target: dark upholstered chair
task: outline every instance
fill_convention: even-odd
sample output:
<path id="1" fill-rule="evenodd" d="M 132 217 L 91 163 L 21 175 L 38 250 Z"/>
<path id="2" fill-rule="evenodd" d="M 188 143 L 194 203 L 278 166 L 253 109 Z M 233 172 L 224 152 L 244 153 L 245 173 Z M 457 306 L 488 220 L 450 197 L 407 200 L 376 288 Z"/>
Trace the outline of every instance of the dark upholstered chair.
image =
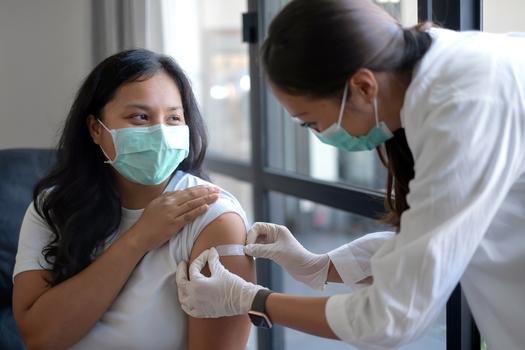
<path id="1" fill-rule="evenodd" d="M 53 150 L 37 149 L 9 149 L 0 151 L 0 349 L 16 350 L 25 348 L 16 328 L 12 313 L 12 276 L 15 260 L 21 223 L 26 210 L 32 199 L 33 188 L 37 181 L 45 175 L 55 160 L 55 154 Z"/>

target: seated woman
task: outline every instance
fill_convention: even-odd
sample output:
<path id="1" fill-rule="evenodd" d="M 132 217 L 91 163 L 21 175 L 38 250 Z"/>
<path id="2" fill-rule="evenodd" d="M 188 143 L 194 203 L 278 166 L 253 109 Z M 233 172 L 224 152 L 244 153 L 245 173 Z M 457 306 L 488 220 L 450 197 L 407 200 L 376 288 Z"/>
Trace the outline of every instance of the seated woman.
<path id="1" fill-rule="evenodd" d="M 178 261 L 191 261 L 209 247 L 226 244 L 245 244 L 247 219 L 237 200 L 224 190 L 220 192 L 203 179 L 202 164 L 207 146 L 204 125 L 188 81 L 181 69 L 171 58 L 145 50 L 130 50 L 109 57 L 97 66 L 82 85 L 66 121 L 58 147 L 58 161 L 51 173 L 38 184 L 22 225 L 14 275 L 14 315 L 20 332 L 29 349 L 244 349 L 250 332 L 250 322 L 246 315 L 216 319 L 188 319 L 178 303 L 175 274 Z M 254 280 L 253 260 L 245 256 L 229 256 L 220 258 L 228 269 L 246 279 Z"/>

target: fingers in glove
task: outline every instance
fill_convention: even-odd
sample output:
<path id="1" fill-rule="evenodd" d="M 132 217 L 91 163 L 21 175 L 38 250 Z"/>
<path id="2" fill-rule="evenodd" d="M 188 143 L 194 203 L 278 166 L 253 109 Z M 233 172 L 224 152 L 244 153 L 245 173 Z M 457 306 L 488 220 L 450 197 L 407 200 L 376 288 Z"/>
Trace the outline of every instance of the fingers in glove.
<path id="1" fill-rule="evenodd" d="M 209 253 L 209 249 L 204 251 L 190 264 L 189 271 L 189 276 L 190 280 L 192 280 L 202 278 L 206 278 L 201 272 L 207 262 Z"/>
<path id="2" fill-rule="evenodd" d="M 186 298 L 188 294 L 188 290 L 187 292 L 189 282 L 187 276 L 187 266 L 186 262 L 182 261 L 178 264 L 176 272 L 176 285 L 177 283 L 179 301 L 182 303 Z"/>
<path id="3" fill-rule="evenodd" d="M 243 247 L 244 253 L 247 255 L 258 258 L 271 258 L 275 255 L 276 251 L 276 246 L 275 242 L 270 244 L 249 244 Z"/>
<path id="4" fill-rule="evenodd" d="M 260 243 L 273 243 L 277 239 L 278 235 L 278 230 L 275 229 L 274 224 L 267 223 L 261 222 L 256 222 L 249 231 L 247 235 L 247 244 Z"/>
<path id="5" fill-rule="evenodd" d="M 212 276 L 219 273 L 223 270 L 224 270 L 224 266 L 222 264 L 219 259 L 219 255 L 217 251 L 214 247 L 213 247 L 209 249 L 208 259 L 207 260 L 211 275 Z"/>
<path id="6" fill-rule="evenodd" d="M 176 274 L 176 282 L 179 288 L 184 287 L 188 284 L 187 271 L 187 265 L 185 261 L 181 261 L 178 265 L 177 267 Z"/>

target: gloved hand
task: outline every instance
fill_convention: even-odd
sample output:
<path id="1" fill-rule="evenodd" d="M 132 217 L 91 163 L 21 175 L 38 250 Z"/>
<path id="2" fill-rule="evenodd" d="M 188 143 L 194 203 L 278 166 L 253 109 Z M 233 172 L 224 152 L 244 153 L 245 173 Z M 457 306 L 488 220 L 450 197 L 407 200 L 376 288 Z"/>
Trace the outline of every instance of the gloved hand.
<path id="1" fill-rule="evenodd" d="M 248 313 L 257 292 L 264 287 L 245 281 L 240 277 L 230 272 L 223 266 L 219 260 L 219 256 L 215 248 L 210 248 L 199 255 L 192 263 L 189 268 L 189 281 L 187 275 L 187 262 L 180 262 L 177 268 L 176 274 L 176 278 L 179 300 L 184 311 L 191 316 L 201 318 L 214 318 L 226 316 L 240 315 Z M 201 271 L 207 262 L 211 273 L 211 277 L 204 276 Z"/>
<path id="2" fill-rule="evenodd" d="M 247 240 L 247 244 L 244 248 L 245 254 L 250 255 L 254 257 L 271 259 L 285 269 L 293 278 L 310 286 L 315 289 L 322 290 L 326 283 L 330 261 L 328 254 L 314 254 L 303 247 L 286 227 L 279 225 L 267 223 L 255 223 L 248 233 Z"/>

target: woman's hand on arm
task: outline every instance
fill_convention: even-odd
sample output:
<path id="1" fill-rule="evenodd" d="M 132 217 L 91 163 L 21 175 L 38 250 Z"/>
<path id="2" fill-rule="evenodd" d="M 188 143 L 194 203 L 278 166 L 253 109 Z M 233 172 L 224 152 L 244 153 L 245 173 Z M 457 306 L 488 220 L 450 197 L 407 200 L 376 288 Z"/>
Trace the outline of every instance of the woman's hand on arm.
<path id="1" fill-rule="evenodd" d="M 132 238 L 137 247 L 144 250 L 146 252 L 157 248 L 166 242 L 186 225 L 205 212 L 210 204 L 216 201 L 219 195 L 219 188 L 201 185 L 186 189 L 170 192 L 166 192 L 149 203 L 138 221 L 134 224 L 133 228 L 135 228 Z"/>
<path id="2" fill-rule="evenodd" d="M 196 188 L 162 196 L 150 204 L 136 224 L 125 233 L 83 271 L 54 286 L 48 284 L 52 277 L 51 272 L 44 270 L 35 270 L 19 273 L 14 279 L 13 302 L 13 311 L 17 326 L 27 347 L 33 349 L 62 349 L 69 348 L 87 334 L 110 306 L 144 254 L 160 245 L 174 235 L 188 222 L 206 210 L 205 204 L 217 199 L 207 188 Z M 162 207 L 178 214 L 174 217 L 154 213 Z M 39 226 L 31 229 L 45 230 L 47 228 Z"/>
<path id="3" fill-rule="evenodd" d="M 205 319 L 189 317 L 188 332 L 188 345 L 190 350 L 205 349 L 245 349 L 251 327 L 251 323 L 247 315 L 225 317 L 213 319 Z M 190 262 L 195 260 L 202 252 L 211 247 L 227 244 L 235 244 L 244 245 L 246 237 L 246 230 L 242 219 L 236 213 L 225 213 L 209 224 L 200 234 L 193 247 L 190 258 Z M 255 281 L 254 263 L 252 258 L 247 256 L 226 256 L 220 258 L 225 267 L 234 274 L 248 281 Z M 203 272 L 209 276 L 209 270 L 206 266 Z M 202 267 L 207 262 L 203 260 Z"/>

